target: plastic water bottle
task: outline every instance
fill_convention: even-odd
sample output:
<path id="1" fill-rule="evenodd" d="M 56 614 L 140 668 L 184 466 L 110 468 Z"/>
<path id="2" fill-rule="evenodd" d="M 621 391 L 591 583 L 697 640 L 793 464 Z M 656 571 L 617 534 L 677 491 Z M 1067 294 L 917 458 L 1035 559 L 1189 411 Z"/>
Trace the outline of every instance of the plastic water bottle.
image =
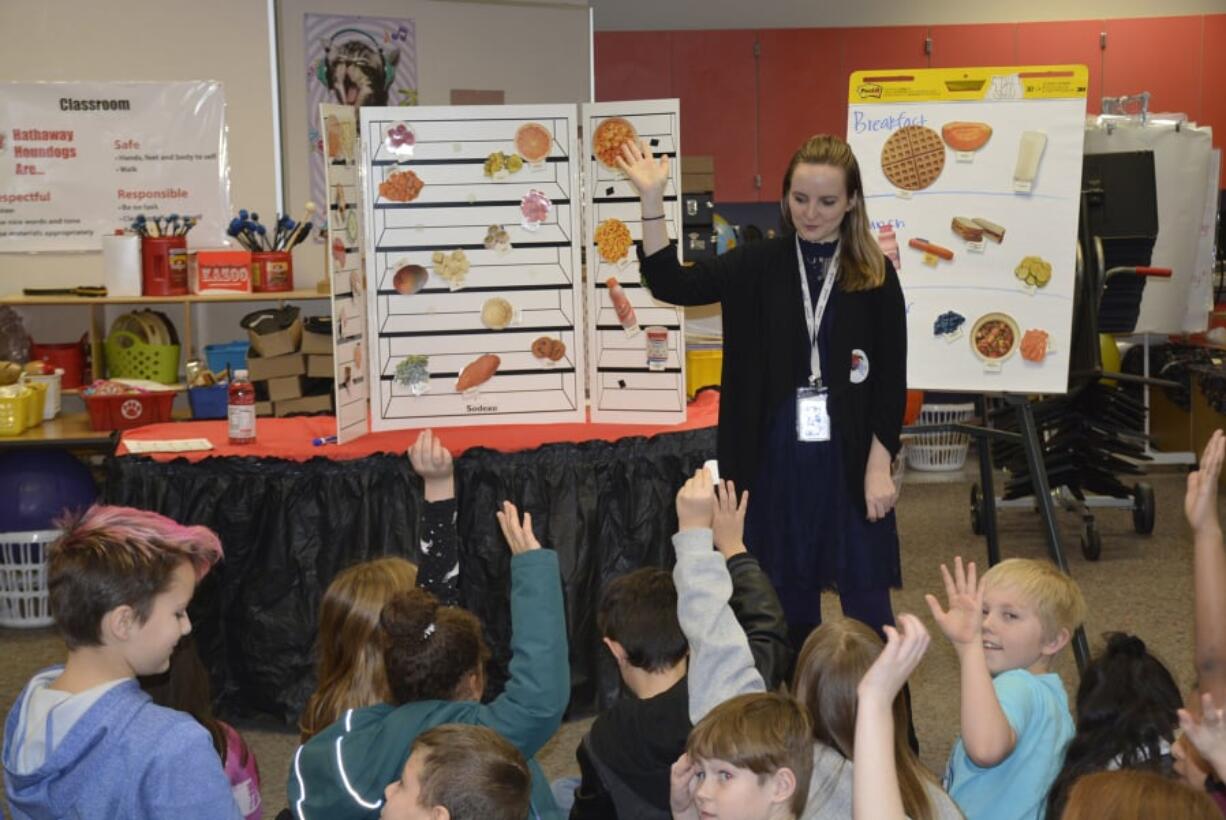
<path id="1" fill-rule="evenodd" d="M 240 369 L 235 371 L 228 389 L 228 409 L 227 407 L 229 443 L 233 445 L 250 444 L 256 441 L 255 387 L 248 379 L 248 370 Z"/>

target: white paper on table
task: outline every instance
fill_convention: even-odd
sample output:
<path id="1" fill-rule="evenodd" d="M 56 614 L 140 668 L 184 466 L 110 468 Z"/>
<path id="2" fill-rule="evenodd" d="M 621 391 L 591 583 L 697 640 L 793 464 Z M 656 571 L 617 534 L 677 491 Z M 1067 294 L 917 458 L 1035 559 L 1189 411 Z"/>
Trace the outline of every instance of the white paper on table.
<path id="1" fill-rule="evenodd" d="M 147 440 L 123 441 L 124 445 L 130 453 L 182 452 L 203 451 L 214 449 L 212 443 L 207 439 L 197 438 L 195 439 L 160 440 Z"/>

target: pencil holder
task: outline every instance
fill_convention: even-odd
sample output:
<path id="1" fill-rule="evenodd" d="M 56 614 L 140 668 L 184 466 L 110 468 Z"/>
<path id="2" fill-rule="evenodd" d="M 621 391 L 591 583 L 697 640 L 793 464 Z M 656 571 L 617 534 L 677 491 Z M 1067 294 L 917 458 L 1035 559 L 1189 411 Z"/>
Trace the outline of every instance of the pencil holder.
<path id="1" fill-rule="evenodd" d="M 292 257 L 290 251 L 264 251 L 252 253 L 252 287 L 254 292 L 280 292 L 293 290 Z"/>
<path id="2" fill-rule="evenodd" d="M 144 296 L 171 296 L 188 294 L 188 261 L 186 236 L 147 237 L 142 238 L 142 291 Z"/>

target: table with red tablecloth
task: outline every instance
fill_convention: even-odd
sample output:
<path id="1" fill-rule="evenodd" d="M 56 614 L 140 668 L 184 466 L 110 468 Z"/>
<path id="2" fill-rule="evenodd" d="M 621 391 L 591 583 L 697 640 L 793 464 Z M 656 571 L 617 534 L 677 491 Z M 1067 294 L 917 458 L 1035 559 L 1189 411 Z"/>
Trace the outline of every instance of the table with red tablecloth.
<path id="1" fill-rule="evenodd" d="M 404 454 L 420 431 L 374 432 L 342 445 L 311 443 L 336 432 L 331 416 L 258 420 L 256 444 L 228 445 L 224 421 L 178 422 L 126 430 L 115 456 L 108 460 L 107 501 L 158 511 L 182 522 L 209 526 L 220 535 L 226 558 L 200 585 L 191 609 L 199 646 L 210 670 L 223 714 L 270 713 L 292 724 L 314 686 L 313 649 L 321 595 L 335 574 L 348 565 L 386 553 L 418 559 L 421 485 Z M 686 423 L 672 427 L 614 424 L 519 425 L 447 428 L 436 431 L 456 459 L 462 602 L 482 619 L 493 654 L 489 677 L 491 691 L 502 687 L 509 658 L 509 555 L 493 514 L 505 498 L 531 513 L 538 538 L 559 555 L 571 646 L 572 712 L 589 713 L 617 689 L 617 672 L 604 656 L 595 625 L 595 606 L 606 582 L 638 566 L 673 564 L 671 538 L 676 526 L 673 498 L 684 479 L 714 455 L 719 393 L 707 390 L 689 405 Z M 127 451 L 126 441 L 207 438 L 213 450 L 178 454 L 133 455 Z"/>

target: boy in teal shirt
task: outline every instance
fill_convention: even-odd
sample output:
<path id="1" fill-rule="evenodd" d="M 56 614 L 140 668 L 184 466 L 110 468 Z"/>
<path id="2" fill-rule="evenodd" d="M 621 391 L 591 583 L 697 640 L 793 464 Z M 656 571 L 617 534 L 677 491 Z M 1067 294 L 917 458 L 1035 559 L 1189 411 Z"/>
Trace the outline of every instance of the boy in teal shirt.
<path id="1" fill-rule="evenodd" d="M 956 558 L 953 574 L 942 564 L 949 609 L 944 611 L 934 595 L 925 596 L 936 622 L 955 647 L 961 667 L 961 733 L 949 760 L 945 786 L 969 820 L 991 817 L 995 820 L 1042 820 L 1047 792 L 1061 765 L 1066 746 L 1075 733 L 1063 684 L 1050 666 L 1085 617 L 1086 604 L 1075 582 L 1048 562 L 1012 558 L 993 567 L 977 582 L 974 562 L 964 569 L 961 558 Z"/>

